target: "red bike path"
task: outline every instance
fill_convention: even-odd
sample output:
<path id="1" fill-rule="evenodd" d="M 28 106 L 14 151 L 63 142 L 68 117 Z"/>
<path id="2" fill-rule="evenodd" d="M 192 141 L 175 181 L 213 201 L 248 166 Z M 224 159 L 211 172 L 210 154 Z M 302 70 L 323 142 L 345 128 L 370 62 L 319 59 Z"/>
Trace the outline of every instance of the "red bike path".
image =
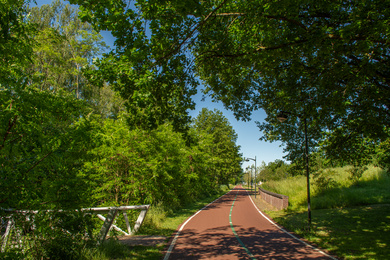
<path id="1" fill-rule="evenodd" d="M 166 252 L 164 260 L 182 259 L 268 259 L 336 259 L 298 239 L 292 235 L 284 231 L 276 225 L 257 209 L 246 190 L 240 187 L 236 187 L 231 191 L 226 194 L 199 211 L 185 222 L 181 226 L 170 243 L 169 249 Z"/>

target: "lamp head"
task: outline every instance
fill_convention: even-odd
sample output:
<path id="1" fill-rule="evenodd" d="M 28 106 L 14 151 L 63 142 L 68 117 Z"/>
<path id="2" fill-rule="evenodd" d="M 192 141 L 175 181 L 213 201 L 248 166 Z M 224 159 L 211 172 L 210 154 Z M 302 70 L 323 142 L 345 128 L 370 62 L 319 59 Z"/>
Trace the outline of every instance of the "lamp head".
<path id="1" fill-rule="evenodd" d="M 277 115 L 277 119 L 280 120 L 278 121 L 282 123 L 287 120 L 287 116 L 288 118 L 287 114 L 282 111 L 283 112 L 281 112 Z"/>

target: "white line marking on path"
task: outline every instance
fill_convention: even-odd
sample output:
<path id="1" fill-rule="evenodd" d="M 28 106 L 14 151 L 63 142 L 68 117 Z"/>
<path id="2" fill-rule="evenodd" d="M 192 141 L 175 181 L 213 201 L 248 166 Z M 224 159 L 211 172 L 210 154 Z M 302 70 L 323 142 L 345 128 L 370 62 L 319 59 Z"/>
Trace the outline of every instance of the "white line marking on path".
<path id="1" fill-rule="evenodd" d="M 293 238 L 299 241 L 305 245 L 324 255 L 334 260 L 337 260 L 337 258 L 335 258 L 326 253 L 319 249 L 311 245 L 300 239 L 278 225 L 270 219 L 260 211 L 252 199 L 247 190 L 246 191 L 252 203 L 258 212 L 266 219 L 272 224 L 279 229 Z"/>
<path id="2" fill-rule="evenodd" d="M 187 223 L 198 214 L 203 210 L 208 207 L 216 201 L 220 199 L 222 197 L 233 191 L 233 189 L 216 199 L 212 202 L 208 204 L 198 211 L 193 215 L 185 221 L 176 234 L 164 258 L 164 260 L 168 260 L 170 255 L 172 252 L 176 242 L 180 234 L 180 233 L 184 228 Z"/>

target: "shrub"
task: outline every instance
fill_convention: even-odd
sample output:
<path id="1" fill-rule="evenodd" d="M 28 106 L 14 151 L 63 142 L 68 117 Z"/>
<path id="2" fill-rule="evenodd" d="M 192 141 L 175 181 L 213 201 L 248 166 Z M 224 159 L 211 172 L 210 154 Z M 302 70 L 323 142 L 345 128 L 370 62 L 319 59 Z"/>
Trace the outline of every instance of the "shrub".
<path id="1" fill-rule="evenodd" d="M 25 213 L 18 213 L 13 216 L 15 226 L 9 236 L 7 246 L 4 255 L 4 259 L 11 256 L 15 258 L 34 259 L 84 259 L 83 252 L 87 246 L 95 244 L 92 234 L 93 226 L 91 219 L 91 215 L 86 215 L 82 212 L 74 211 L 41 211 L 35 214 Z"/>
<path id="2" fill-rule="evenodd" d="M 336 173 L 335 170 L 331 169 L 321 169 L 319 170 L 313 174 L 313 182 L 314 190 L 318 193 L 320 193 L 335 187 L 337 186 L 337 182 L 335 181 L 333 177 Z"/>
<path id="3" fill-rule="evenodd" d="M 369 168 L 366 166 L 353 166 L 355 167 L 351 167 L 348 171 L 349 172 L 351 176 L 348 178 L 354 183 L 352 184 L 357 184 L 357 183 L 359 180 L 363 175 L 363 173 Z"/>

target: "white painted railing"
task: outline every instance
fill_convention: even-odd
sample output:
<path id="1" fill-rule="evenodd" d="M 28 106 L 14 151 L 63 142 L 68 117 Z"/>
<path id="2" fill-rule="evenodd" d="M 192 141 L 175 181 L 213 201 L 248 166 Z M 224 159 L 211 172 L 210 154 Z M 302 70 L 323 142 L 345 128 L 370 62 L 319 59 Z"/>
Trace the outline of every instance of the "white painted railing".
<path id="1" fill-rule="evenodd" d="M 83 211 L 87 214 L 95 214 L 103 223 L 98 236 L 98 243 L 102 243 L 106 238 L 108 233 L 112 228 L 121 233 L 128 236 L 132 235 L 138 231 L 141 226 L 150 207 L 150 205 L 137 205 L 135 206 L 106 207 L 84 208 L 80 210 Z M 11 214 L 7 217 L 0 220 L 6 223 L 6 229 L 2 237 L 2 243 L 0 252 L 3 252 L 6 246 L 11 230 L 14 226 L 14 219 L 12 218 L 12 214 L 35 214 L 39 211 L 14 210 L 8 209 L 6 211 Z M 139 215 L 132 229 L 127 215 L 127 210 L 141 210 Z M 124 231 L 120 228 L 114 224 L 119 212 L 122 212 L 126 225 L 126 231 Z M 106 217 L 101 214 L 107 214 Z M 3 219 L 7 219 L 5 222 Z"/>

